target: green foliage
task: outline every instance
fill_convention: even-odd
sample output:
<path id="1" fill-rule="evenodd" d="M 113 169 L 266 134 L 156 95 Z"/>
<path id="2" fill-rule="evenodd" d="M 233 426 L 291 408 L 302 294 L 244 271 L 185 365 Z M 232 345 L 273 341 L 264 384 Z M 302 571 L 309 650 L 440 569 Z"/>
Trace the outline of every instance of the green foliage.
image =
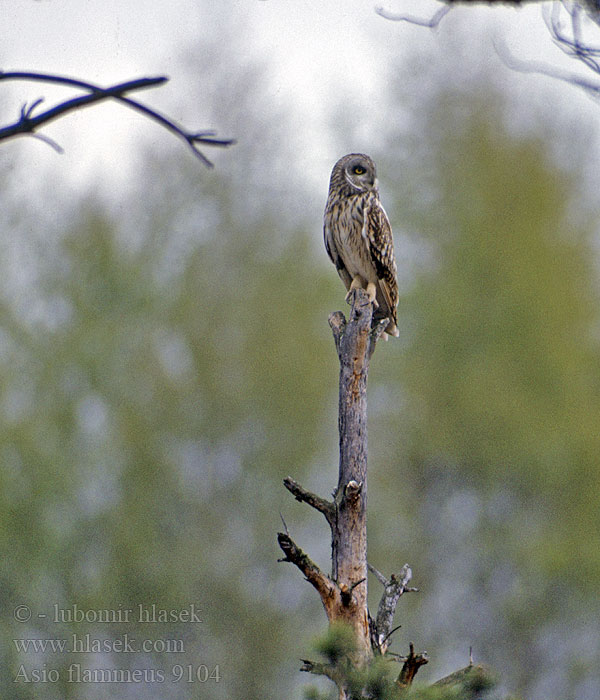
<path id="1" fill-rule="evenodd" d="M 259 174 L 242 195 L 225 169 L 209 175 L 192 160 L 187 169 L 178 162 L 151 165 L 144 175 L 145 199 L 124 195 L 124 213 L 118 221 L 93 199 L 76 204 L 55 223 L 45 222 L 47 240 L 31 235 L 36 228 L 25 211 L 16 240 L 27 247 L 33 282 L 20 294 L 7 285 L 3 295 L 0 379 L 5 389 L 0 435 L 4 469 L 0 471 L 3 602 L 7 612 L 24 603 L 43 615 L 33 629 L 8 618 L 2 637 L 70 638 L 73 633 L 117 641 L 125 632 L 135 639 L 184 640 L 184 653 L 116 654 L 104 656 L 107 666 L 162 669 L 168 681 L 174 664 L 219 668 L 220 678 L 189 687 L 194 697 L 278 698 L 285 689 L 280 669 L 293 655 L 285 590 L 290 572 L 276 562 L 275 532 L 284 491 L 280 481 L 292 470 L 298 478 L 323 449 L 320 442 L 336 359 L 326 322 L 329 284 L 311 262 L 314 250 L 305 230 L 279 216 L 279 205 L 256 207 L 266 183 Z M 8 642 L 2 645 L 2 698 L 38 697 L 44 686 L 12 682 L 21 663 L 33 668 L 39 659 Z M 61 608 L 134 610 L 131 625 L 52 623 L 53 605 Z M 73 661 L 88 666 L 99 657 L 60 653 L 43 657 L 48 668 L 61 668 L 60 681 L 51 688 L 63 698 L 84 697 L 89 688 L 67 681 L 66 669 Z M 137 606 L 182 610 L 193 604 L 201 611 L 201 624 L 137 624 Z M 161 693 L 160 685 L 144 684 L 145 698 Z M 243 199 L 254 204 L 252 216 L 244 214 Z M 245 178 L 255 171 L 247 160 Z M 315 353 L 327 359 L 315 364 Z"/>
<path id="2" fill-rule="evenodd" d="M 428 687 L 419 686 L 401 687 L 397 681 L 400 667 L 394 658 L 375 656 L 365 668 L 356 668 L 350 661 L 354 648 L 354 641 L 351 629 L 343 624 L 336 624 L 331 626 L 326 634 L 315 643 L 315 649 L 323 658 L 326 674 L 338 684 L 343 686 L 351 700 L 366 698 L 373 700 L 470 700 L 491 698 L 491 694 L 497 684 L 491 673 L 477 667 L 469 668 L 457 673 L 455 681 Z M 318 688 L 311 686 L 305 690 L 305 700 L 333 700 L 337 695 L 337 691 L 327 694 L 322 693 Z"/>
<path id="3" fill-rule="evenodd" d="M 335 667 L 346 662 L 348 658 L 355 652 L 356 647 L 354 635 L 352 628 L 349 625 L 339 622 L 329 626 L 327 633 L 318 639 L 314 645 L 315 650 L 322 656 L 327 664 Z"/>
<path id="4" fill-rule="evenodd" d="M 548 160 L 543 143 L 535 138 L 510 140 L 491 113 L 482 108 L 471 112 L 439 151 L 437 169 L 438 207 L 446 213 L 431 233 L 436 262 L 415 287 L 405 306 L 416 322 L 403 382 L 421 408 L 416 443 L 423 459 L 436 454 L 460 467 L 469 480 L 485 483 L 489 489 L 509 484 L 525 497 L 535 499 L 544 516 L 569 524 L 570 536 L 542 550 L 532 538 L 527 541 L 531 554 L 550 569 L 574 567 L 596 577 L 600 571 L 599 541 L 591 526 L 600 500 L 600 479 L 593 465 L 600 446 L 600 434 L 595 428 L 600 418 L 600 387 L 597 372 L 600 350 L 594 330 L 599 319 L 590 221 L 574 213 L 575 185 L 573 178 L 556 170 Z M 453 107 L 442 101 L 445 120 Z M 541 538 L 548 536 L 548 527 L 542 527 Z"/>
<path id="5" fill-rule="evenodd" d="M 561 134 L 549 125 L 535 133 L 516 136 L 506 127 L 504 101 L 480 86 L 430 94 L 425 110 L 418 111 L 420 137 L 407 167 L 390 188 L 397 196 L 391 217 L 420 232 L 411 279 L 399 307 L 404 344 L 401 359 L 380 355 L 372 367 L 371 390 L 394 395 L 398 408 L 381 411 L 373 423 L 369 444 L 381 446 L 382 463 L 370 462 L 370 499 L 382 507 L 381 526 L 370 521 L 370 558 L 410 560 L 421 591 L 418 601 L 402 602 L 406 634 L 421 640 L 435 659 L 445 645 L 466 650 L 473 644 L 479 656 L 501 668 L 504 682 L 533 692 L 532 668 L 513 663 L 511 644 L 499 645 L 499 639 L 519 639 L 524 649 L 542 645 L 550 629 L 564 640 L 564 656 L 574 663 L 581 652 L 575 637 L 557 631 L 571 629 L 573 614 L 587 627 L 600 573 L 600 542 L 596 519 L 600 502 L 600 473 L 596 466 L 600 443 L 600 416 L 596 207 L 587 202 L 579 168 L 587 167 L 587 155 L 582 149 L 572 152 L 569 162 L 558 165 L 551 150 L 565 152 L 558 144 L 576 144 L 584 138 L 564 125 Z M 568 613 L 558 583 L 568 580 L 572 595 Z M 423 632 L 439 624 L 438 634 L 432 643 Z M 549 673 L 554 666 L 550 658 L 538 661 Z M 402 514 L 392 522 L 386 514 L 394 508 Z M 390 434 L 398 437 L 396 449 L 388 447 Z M 584 656 L 598 660 L 597 650 Z"/>

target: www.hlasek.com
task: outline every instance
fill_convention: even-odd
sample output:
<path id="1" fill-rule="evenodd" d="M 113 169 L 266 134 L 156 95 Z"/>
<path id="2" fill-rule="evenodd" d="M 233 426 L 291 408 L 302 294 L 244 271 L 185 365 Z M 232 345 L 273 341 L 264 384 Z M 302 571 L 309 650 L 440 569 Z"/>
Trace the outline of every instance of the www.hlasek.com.
<path id="1" fill-rule="evenodd" d="M 18 639 L 13 640 L 16 650 L 22 653 L 138 653 L 185 653 L 184 640 L 175 638 L 166 639 L 160 638 L 137 640 L 126 633 L 116 638 L 97 638 L 88 633 L 82 635 L 74 633 L 69 638 L 40 639 L 38 638 Z"/>

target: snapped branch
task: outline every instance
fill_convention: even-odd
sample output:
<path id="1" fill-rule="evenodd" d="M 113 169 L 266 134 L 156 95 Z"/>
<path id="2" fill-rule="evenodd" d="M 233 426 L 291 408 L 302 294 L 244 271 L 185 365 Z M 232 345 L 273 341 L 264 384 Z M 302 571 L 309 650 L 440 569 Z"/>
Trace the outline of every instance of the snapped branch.
<path id="1" fill-rule="evenodd" d="M 61 148 L 48 137 L 35 133 L 38 128 L 71 112 L 102 101 L 113 99 L 145 115 L 185 141 L 199 159 L 208 167 L 212 167 L 212 163 L 200 150 L 200 146 L 217 146 L 224 147 L 234 144 L 234 139 L 217 139 L 212 131 L 196 132 L 187 131 L 165 116 L 141 103 L 127 96 L 127 93 L 164 84 L 169 79 L 164 76 L 132 80 L 107 88 L 103 88 L 91 83 L 56 75 L 26 72 L 0 72 L 0 80 L 18 80 L 48 82 L 86 90 L 87 94 L 63 102 L 43 112 L 34 115 L 34 110 L 43 102 L 42 98 L 22 107 L 19 119 L 13 124 L 0 128 L 0 141 L 22 135 L 30 135 L 42 139 L 60 152 Z"/>
<path id="2" fill-rule="evenodd" d="M 285 487 L 298 501 L 306 503 L 320 512 L 324 515 L 329 525 L 333 527 L 335 520 L 335 506 L 332 502 L 322 498 L 311 492 L 306 490 L 291 477 L 286 477 L 283 482 Z"/>
<path id="3" fill-rule="evenodd" d="M 285 556 L 277 561 L 293 563 L 303 573 L 306 578 L 315 588 L 318 592 L 327 610 L 326 601 L 330 600 L 336 593 L 336 587 L 333 581 L 319 569 L 319 567 L 305 554 L 301 548 L 297 546 L 288 534 L 279 532 L 278 535 L 278 543 Z"/>
<path id="4" fill-rule="evenodd" d="M 414 653 L 414 644 L 410 641 L 409 648 L 409 655 L 404 659 L 404 663 L 397 681 L 398 686 L 402 688 L 410 687 L 420 667 L 430 662 L 426 651 L 416 654 Z"/>

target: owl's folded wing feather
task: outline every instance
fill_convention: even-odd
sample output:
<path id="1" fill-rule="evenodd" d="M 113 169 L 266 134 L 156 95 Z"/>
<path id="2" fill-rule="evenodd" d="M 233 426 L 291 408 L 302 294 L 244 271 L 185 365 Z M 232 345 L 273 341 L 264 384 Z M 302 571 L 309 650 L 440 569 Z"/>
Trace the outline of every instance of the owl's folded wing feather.
<path id="1" fill-rule="evenodd" d="M 382 293 L 392 316 L 392 320 L 396 323 L 396 309 L 398 301 L 397 271 L 394 252 L 392 232 L 388 217 L 378 198 L 373 196 L 365 209 L 365 216 L 363 234 L 368 244 L 369 252 L 379 279 Z"/>
<path id="2" fill-rule="evenodd" d="M 349 290 L 352 282 L 352 278 L 347 270 L 341 257 L 337 250 L 333 236 L 330 227 L 325 223 L 323 232 L 326 251 L 329 257 L 334 264 L 338 273 L 338 274 L 344 283 L 347 290 Z"/>

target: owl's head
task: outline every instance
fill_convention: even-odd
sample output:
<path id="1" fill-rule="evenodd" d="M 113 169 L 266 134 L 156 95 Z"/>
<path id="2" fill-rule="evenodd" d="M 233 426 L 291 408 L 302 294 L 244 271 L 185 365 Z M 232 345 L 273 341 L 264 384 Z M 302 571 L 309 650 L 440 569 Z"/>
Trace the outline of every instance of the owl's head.
<path id="1" fill-rule="evenodd" d="M 375 164 L 370 157 L 364 154 L 359 154 L 353 153 L 342 157 L 335 165 L 332 172 L 332 182 L 339 179 L 339 184 L 349 185 L 355 191 L 363 192 L 371 190 L 377 190 L 378 186 Z"/>

